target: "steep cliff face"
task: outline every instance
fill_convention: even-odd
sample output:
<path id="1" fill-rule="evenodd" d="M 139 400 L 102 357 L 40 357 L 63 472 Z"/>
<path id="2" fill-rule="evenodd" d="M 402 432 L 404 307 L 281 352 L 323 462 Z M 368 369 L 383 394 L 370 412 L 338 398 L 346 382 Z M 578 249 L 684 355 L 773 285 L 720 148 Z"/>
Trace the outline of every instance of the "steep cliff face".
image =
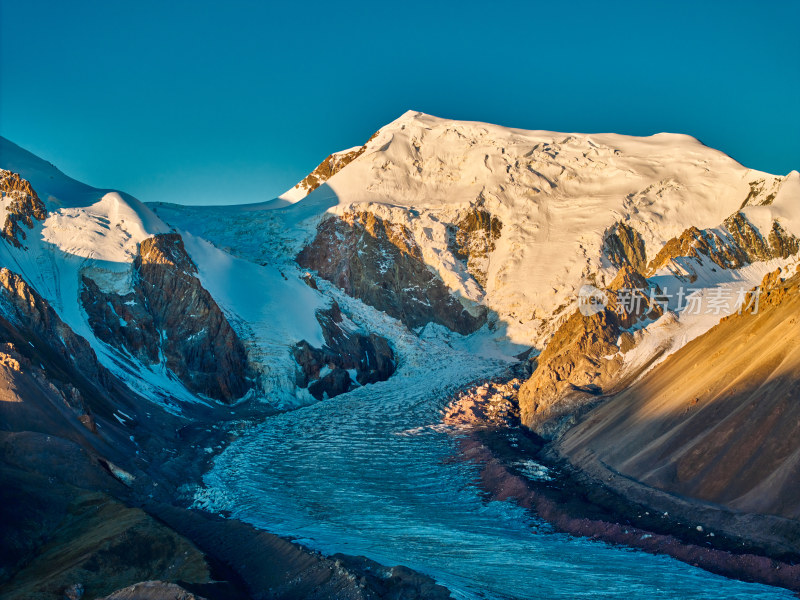
<path id="1" fill-rule="evenodd" d="M 160 234 L 143 241 L 132 266 L 134 283 L 132 291 L 125 295 L 104 292 L 90 277 L 84 276 L 81 298 L 94 333 L 101 340 L 117 348 L 125 349 L 144 364 L 153 365 L 162 364 L 192 391 L 229 403 L 244 395 L 250 386 L 248 361 L 244 347 L 219 307 L 197 278 L 197 268 L 188 255 L 179 234 Z"/>
<path id="2" fill-rule="evenodd" d="M 16 247 L 21 248 L 26 237 L 24 230 L 19 224 L 23 224 L 29 229 L 33 228 L 34 220 L 43 221 L 47 216 L 47 211 L 44 204 L 40 199 L 27 180 L 21 178 L 19 174 L 0 169 L 0 214 L 6 215 L 1 225 L 0 236 Z"/>
<path id="3" fill-rule="evenodd" d="M 633 345 L 633 337 L 628 330 L 642 320 L 659 318 L 663 313 L 663 308 L 657 303 L 658 289 L 652 290 L 646 279 L 629 265 L 622 269 L 603 295 L 608 303 L 595 314 L 583 314 L 579 309 L 572 313 L 556 331 L 539 357 L 536 369 L 519 390 L 519 400 L 522 423 L 544 437 L 553 437 L 574 422 L 575 417 L 595 402 L 598 396 L 610 393 L 624 385 L 637 373 L 626 372 L 625 377 L 620 377 L 625 355 Z M 617 292 L 625 294 L 622 298 Z"/>
<path id="4" fill-rule="evenodd" d="M 454 296 L 440 278 L 426 266 L 420 250 L 405 227 L 388 222 L 370 212 L 362 211 L 329 218 L 319 225 L 315 239 L 298 254 L 297 261 L 303 267 L 315 270 L 320 276 L 336 285 L 348 294 L 402 321 L 411 329 L 433 322 L 443 325 L 454 331 L 465 334 L 475 331 L 486 322 L 486 310 L 482 307 L 476 307 L 473 314 Z"/>
<path id="5" fill-rule="evenodd" d="M 645 244 L 642 235 L 628 224 L 618 222 L 606 233 L 604 244 L 604 252 L 613 266 L 621 268 L 627 265 L 641 273 L 646 272 L 647 262 Z"/>
<path id="6" fill-rule="evenodd" d="M 331 398 L 359 386 L 387 380 L 395 371 L 396 365 L 394 353 L 387 339 L 372 333 L 364 333 L 351 321 L 342 314 L 339 305 L 334 301 L 331 307 L 317 312 L 317 319 L 321 325 L 325 343 L 322 348 L 315 348 L 304 340 L 292 347 L 292 353 L 298 366 L 296 377 L 297 385 L 302 388 L 307 388 L 316 399 Z"/>
<path id="7" fill-rule="evenodd" d="M 14 327 L 24 332 L 30 344 L 40 347 L 41 351 L 56 355 L 63 361 L 72 364 L 87 378 L 104 386 L 110 385 L 109 373 L 100 365 L 94 352 L 87 341 L 73 332 L 59 317 L 50 305 L 18 275 L 6 268 L 1 268 L 0 273 L 0 307 L 4 319 L 8 320 Z"/>
<path id="8" fill-rule="evenodd" d="M 611 470 L 655 488 L 728 506 L 733 509 L 798 519 L 800 515 L 800 389 L 796 375 L 800 369 L 800 324 L 797 318 L 800 307 L 800 274 L 778 273 L 764 279 L 758 314 L 747 312 L 729 317 L 661 363 L 635 384 L 590 412 L 558 442 L 557 450 L 576 464 L 598 473 Z"/>
<path id="9" fill-rule="evenodd" d="M 456 223 L 450 226 L 450 235 L 449 246 L 455 257 L 466 262 L 468 272 L 482 287 L 486 287 L 490 254 L 494 251 L 502 229 L 502 221 L 488 211 L 478 207 L 473 207 Z"/>

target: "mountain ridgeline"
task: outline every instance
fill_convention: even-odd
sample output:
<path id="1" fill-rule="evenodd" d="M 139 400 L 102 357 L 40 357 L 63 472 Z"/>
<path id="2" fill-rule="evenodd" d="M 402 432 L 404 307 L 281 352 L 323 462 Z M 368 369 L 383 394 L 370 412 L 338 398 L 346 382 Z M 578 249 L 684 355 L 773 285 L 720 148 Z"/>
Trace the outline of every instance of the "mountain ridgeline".
<path id="1" fill-rule="evenodd" d="M 800 238 L 800 173 L 777 176 L 751 170 L 686 135 L 662 134 L 646 137 L 518 130 L 409 112 L 379 130 L 362 146 L 332 155 L 275 203 L 205 207 L 142 203 L 124 193 L 87 187 L 7 140 L 0 139 L 0 386 L 4 391 L 1 467 L 29 497 L 38 494 L 58 458 L 20 459 L 22 449 L 49 435 L 72 474 L 58 481 L 66 500 L 42 515 L 58 522 L 88 503 L 131 518 L 144 538 L 161 540 L 165 562 L 143 564 L 107 586 L 91 582 L 97 598 L 147 578 L 210 585 L 216 575 L 186 531 L 161 519 L 125 512 L 158 481 L 168 488 L 183 462 L 154 467 L 147 449 L 175 447 L 193 435 L 211 435 L 209 419 L 289 410 L 332 399 L 410 375 L 436 344 L 516 369 L 513 384 L 494 383 L 505 419 L 490 418 L 492 429 L 522 427 L 541 438 L 553 459 L 620 493 L 635 495 L 643 506 L 666 506 L 668 496 L 680 496 L 676 512 L 703 503 L 702 518 L 730 536 L 755 540 L 773 554 L 798 555 L 800 442 L 796 410 L 800 396 L 795 344 Z M 31 568 L 43 566 L 48 535 L 25 522 L 9 533 L 19 558 L 4 557 L 0 582 L 23 598 Z M 401 577 L 409 598 L 443 591 L 405 573 Z M 40 598 L 59 597 L 68 578 L 48 571 L 53 583 Z M 579 302 L 587 289 L 604 301 L 589 311 Z M 26 502 L 20 495 L 9 501 L 5 522 Z M 167 559 L 180 551 L 184 557 L 171 571 Z M 491 412 L 475 400 L 475 414 Z"/>

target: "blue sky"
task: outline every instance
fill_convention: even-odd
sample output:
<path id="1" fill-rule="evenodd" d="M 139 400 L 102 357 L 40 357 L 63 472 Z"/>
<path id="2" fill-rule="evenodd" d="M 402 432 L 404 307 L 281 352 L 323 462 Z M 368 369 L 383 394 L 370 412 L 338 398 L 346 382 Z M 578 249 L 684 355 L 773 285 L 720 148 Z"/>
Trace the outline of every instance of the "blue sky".
<path id="1" fill-rule="evenodd" d="M 66 173 L 95 186 L 120 188 L 144 200 L 193 204 L 253 202 L 272 198 L 298 181 L 330 152 L 363 143 L 374 131 L 409 109 L 457 119 L 488 121 L 520 128 L 586 132 L 612 131 L 640 136 L 665 131 L 691 134 L 753 168 L 781 174 L 800 167 L 800 2 L 545 2 L 325 2 L 161 2 L 0 0 L 0 134 L 57 164 Z"/>

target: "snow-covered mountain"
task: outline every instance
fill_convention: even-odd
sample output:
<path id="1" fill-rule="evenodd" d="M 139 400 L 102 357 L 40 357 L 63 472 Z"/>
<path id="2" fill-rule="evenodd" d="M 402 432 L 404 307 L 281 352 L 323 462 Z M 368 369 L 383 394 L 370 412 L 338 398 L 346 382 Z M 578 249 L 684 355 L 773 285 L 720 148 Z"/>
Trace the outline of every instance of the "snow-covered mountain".
<path id="1" fill-rule="evenodd" d="M 149 207 L 123 193 L 86 187 L 9 142 L 3 140 L 2 167 L 28 180 L 48 211 L 44 220 L 34 219 L 20 246 L 3 244 L 2 263 L 22 275 L 97 352 L 101 359 L 139 390 L 187 400 L 196 397 L 163 354 L 137 355 L 143 340 L 114 342 L 128 321 L 118 313 L 135 301 L 142 241 L 178 232 L 186 258 L 195 266 L 191 276 L 219 308 L 243 344 L 252 367 L 246 387 L 261 395 L 297 396 L 295 361 L 287 348 L 304 340 L 314 347 L 325 346 L 325 335 L 316 316 L 341 291 L 385 312 L 426 337 L 479 353 L 510 358 L 531 348 L 535 356 L 574 312 L 579 290 L 588 283 L 602 289 L 610 285 L 621 267 L 630 266 L 648 278 L 646 287 L 666 291 L 690 284 L 699 291 L 755 286 L 767 272 L 794 259 L 800 226 L 800 173 L 776 176 L 754 171 L 686 135 L 662 134 L 641 138 L 611 134 L 568 134 L 510 129 L 482 123 L 455 122 L 410 111 L 377 132 L 364 146 L 333 154 L 282 198 L 260 204 L 201 207 L 159 204 Z M 654 314 L 627 327 L 636 337 L 637 350 L 620 359 L 629 375 L 650 362 L 654 352 L 667 355 L 736 309 L 734 302 L 712 316 L 687 314 L 671 299 L 660 317 Z M 332 283 L 324 294 L 306 284 L 305 268 Z M 88 310 L 87 285 L 111 310 Z M 110 334 L 97 320 L 120 319 Z M 368 332 L 370 323 L 360 322 L 351 326 Z M 198 325 L 187 336 L 208 334 Z"/>
<path id="2" fill-rule="evenodd" d="M 248 261 L 285 268 L 298 262 L 353 296 L 392 315 L 427 336 L 444 336 L 456 345 L 467 342 L 449 331 L 468 335 L 470 349 L 509 356 L 532 347 L 539 352 L 574 312 L 579 291 L 587 282 L 601 289 L 609 286 L 622 266 L 631 266 L 669 297 L 666 312 L 628 327 L 636 336 L 637 350 L 618 357 L 629 377 L 651 363 L 653 355 L 666 356 L 737 309 L 735 301 L 708 314 L 682 310 L 675 292 L 681 288 L 697 290 L 696 295 L 730 295 L 757 285 L 768 271 L 795 260 L 800 229 L 800 173 L 777 176 L 748 169 L 727 156 L 686 135 L 660 134 L 645 138 L 608 134 L 573 134 L 517 130 L 481 123 L 457 122 L 410 111 L 377 132 L 364 146 L 331 155 L 304 181 L 281 197 L 294 204 L 269 211 L 258 205 L 193 208 L 161 204 L 152 209 L 167 222 Z"/>
<path id="3" fill-rule="evenodd" d="M 14 418 L 21 429 L 77 439 L 121 485 L 130 486 L 151 467 L 139 454 L 142 438 L 157 446 L 197 415 L 237 414 L 233 409 L 293 408 L 391 379 L 396 391 L 409 383 L 425 389 L 434 361 L 453 383 L 497 374 L 510 365 L 527 378 L 505 402 L 518 408 L 522 424 L 546 437 L 559 438 L 589 412 L 603 400 L 648 385 L 680 373 L 696 348 L 712 348 L 722 320 L 742 310 L 762 280 L 780 286 L 795 271 L 800 247 L 800 173 L 778 176 L 754 171 L 687 135 L 662 134 L 641 138 L 611 134 L 575 134 L 517 130 L 481 123 L 457 122 L 410 111 L 381 129 L 362 146 L 331 154 L 313 172 L 279 198 L 256 204 L 207 207 L 144 203 L 122 192 L 88 187 L 7 140 L 0 140 L 0 377 L 10 397 L 24 388 L 32 399 Z M 624 468 L 627 457 L 613 450 L 614 427 L 597 439 L 585 420 L 578 431 Z M 713 410 L 702 411 L 703 444 L 720 441 Z M 786 294 L 773 291 L 770 302 L 786 304 L 772 313 L 793 322 Z M 67 409 L 64 424 L 53 416 L 38 424 L 40 411 Z M 793 474 L 793 463 L 781 454 L 780 477 Z M 787 342 L 771 330 L 763 346 Z M 684 422 L 679 419 L 669 435 L 679 440 Z M 648 481 L 675 483 L 646 472 Z M 648 445 L 649 428 L 635 442 Z M 783 491 L 770 506 L 783 506 Z"/>
<path id="4" fill-rule="evenodd" d="M 644 139 L 603 133 L 589 135 L 515 130 L 482 123 L 455 122 L 410 111 L 377 132 L 364 146 L 332 154 L 307 178 L 277 200 L 260 204 L 212 207 L 148 206 L 123 193 L 87 187 L 5 140 L 1 166 L 29 181 L 45 205 L 48 217 L 35 224 L 21 246 L 3 245 L 4 263 L 22 275 L 111 364 L 123 360 L 96 337 L 80 298 L 83 278 L 93 281 L 99 291 L 121 297 L 133 292 L 135 262 L 139 246 L 146 238 L 178 230 L 188 255 L 197 266 L 197 278 L 227 316 L 262 375 L 261 390 L 292 388 L 293 368 L 284 346 L 304 340 L 321 347 L 324 336 L 314 315 L 327 301 L 300 279 L 295 259 L 348 293 L 418 329 L 429 323 L 424 335 L 442 336 L 484 353 L 511 356 L 532 347 L 538 352 L 574 308 L 578 291 L 587 281 L 604 289 L 625 263 L 631 263 L 662 288 L 676 287 L 693 278 L 695 287 L 756 285 L 775 262 L 791 260 L 791 245 L 772 254 L 769 235 L 787 240 L 800 231 L 800 175 L 775 176 L 748 169 L 687 135 L 660 134 Z M 711 240 L 712 254 L 727 242 L 743 241 L 742 230 L 766 241 L 766 251 L 720 269 L 714 264 L 693 266 L 679 257 L 704 238 L 686 240 L 686 232 L 696 229 Z M 658 321 L 645 330 L 678 329 L 681 344 L 716 321 L 685 317 L 681 327 Z M 135 376 L 180 397 L 183 391 L 163 367 L 160 377 L 152 364 Z M 447 331 L 472 335 L 469 342 Z M 732 216 L 737 216 L 738 228 L 729 229 Z"/>

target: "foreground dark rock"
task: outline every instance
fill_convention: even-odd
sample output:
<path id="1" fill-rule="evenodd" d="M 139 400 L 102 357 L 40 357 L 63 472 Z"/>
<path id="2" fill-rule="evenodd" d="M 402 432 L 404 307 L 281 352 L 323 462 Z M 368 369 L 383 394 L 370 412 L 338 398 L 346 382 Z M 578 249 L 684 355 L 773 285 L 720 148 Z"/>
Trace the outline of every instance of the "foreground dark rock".
<path id="1" fill-rule="evenodd" d="M 237 578 L 249 597 L 259 600 L 270 598 L 304 598 L 320 600 L 334 598 L 359 600 L 389 598 L 400 600 L 450 598 L 449 592 L 429 578 L 404 567 L 385 567 L 365 558 L 337 555 L 326 557 L 244 523 L 201 512 L 168 505 L 150 505 L 147 509 L 176 531 L 190 539 L 225 567 L 235 569 Z"/>
<path id="2" fill-rule="evenodd" d="M 316 399 L 331 398 L 359 386 L 386 380 L 394 373 L 396 366 L 394 354 L 387 339 L 372 333 L 366 334 L 358 330 L 356 325 L 343 317 L 339 305 L 334 301 L 331 307 L 317 312 L 317 318 L 322 328 L 325 344 L 322 348 L 313 348 L 305 339 L 294 346 L 292 352 L 299 368 L 295 378 L 299 387 L 306 388 Z M 350 371 L 355 372 L 355 378 L 351 377 Z"/>
<path id="3" fill-rule="evenodd" d="M 204 598 L 194 594 L 175 584 L 161 581 L 145 581 L 125 588 L 112 593 L 100 600 L 207 600 Z"/>
<path id="4" fill-rule="evenodd" d="M 180 236 L 174 233 L 157 235 L 142 242 L 133 265 L 134 286 L 130 293 L 123 295 L 105 292 L 89 277 L 84 276 L 81 298 L 93 329 L 98 338 L 112 346 L 126 350 L 144 364 L 151 365 L 162 363 L 192 391 L 222 401 L 231 402 L 243 396 L 250 387 L 247 355 L 244 346 L 230 325 L 222 311 L 197 277 L 197 268 L 187 254 Z"/>
<path id="5" fill-rule="evenodd" d="M 441 279 L 428 268 L 422 258 L 421 252 L 404 226 L 388 222 L 369 212 L 359 212 L 326 219 L 318 226 L 316 238 L 298 254 L 297 261 L 302 267 L 311 269 L 350 295 L 402 321 L 410 328 L 418 328 L 432 321 L 462 334 L 472 333 L 486 322 L 487 313 L 485 307 L 477 306 L 471 312 L 453 295 Z"/>

